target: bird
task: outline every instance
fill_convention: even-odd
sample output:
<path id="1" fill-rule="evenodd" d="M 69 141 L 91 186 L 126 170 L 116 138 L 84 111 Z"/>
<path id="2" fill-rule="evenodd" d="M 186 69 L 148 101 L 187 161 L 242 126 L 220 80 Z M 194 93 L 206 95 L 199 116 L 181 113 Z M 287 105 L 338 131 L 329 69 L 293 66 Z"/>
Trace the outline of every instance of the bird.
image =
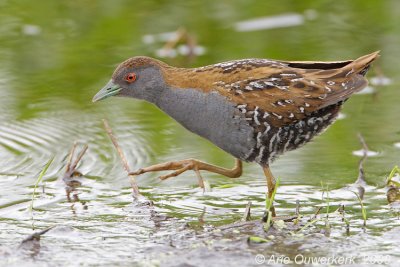
<path id="1" fill-rule="evenodd" d="M 153 104 L 175 120 L 188 130 L 208 140 L 235 158 L 235 166 L 231 169 L 217 166 L 195 159 L 186 159 L 162 163 L 138 169 L 130 174 L 135 175 L 159 171 L 173 171 L 165 175 L 159 176 L 162 180 L 179 175 L 191 169 L 199 175 L 201 170 L 215 173 L 231 178 L 239 178 L 242 174 L 242 162 L 254 162 L 261 166 L 266 177 L 269 198 L 271 198 L 275 188 L 276 181 L 270 169 L 271 163 L 279 156 L 288 151 L 294 150 L 309 142 L 323 131 L 335 121 L 343 104 L 350 96 L 366 87 L 368 82 L 365 76 L 372 62 L 379 57 L 379 50 L 354 60 L 338 61 L 288 61 L 254 58 L 234 60 L 195 68 L 183 68 L 171 66 L 159 60 L 144 56 L 135 56 L 124 61 L 116 68 L 109 81 L 93 98 L 93 103 L 111 96 L 128 97 L 143 100 Z M 273 205 L 270 211 L 276 216 Z"/>

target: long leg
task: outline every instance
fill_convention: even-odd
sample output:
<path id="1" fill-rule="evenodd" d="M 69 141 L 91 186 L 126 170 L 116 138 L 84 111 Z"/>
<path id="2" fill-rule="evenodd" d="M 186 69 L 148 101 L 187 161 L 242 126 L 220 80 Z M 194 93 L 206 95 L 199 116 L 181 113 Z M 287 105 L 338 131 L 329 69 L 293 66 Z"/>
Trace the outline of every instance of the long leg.
<path id="1" fill-rule="evenodd" d="M 269 166 L 268 165 L 263 167 L 263 170 L 266 177 L 268 190 L 268 198 L 271 199 L 273 192 L 275 189 L 275 184 L 276 182 L 274 177 L 270 170 Z M 275 217 L 276 217 L 275 209 L 273 205 L 273 203 L 271 207 L 272 216 Z"/>
<path id="2" fill-rule="evenodd" d="M 138 175 L 149 172 L 161 171 L 176 170 L 173 172 L 159 177 L 163 180 L 173 177 L 177 176 L 181 174 L 186 171 L 191 170 L 195 171 L 198 176 L 200 170 L 202 170 L 211 172 L 223 175 L 230 178 L 237 178 L 241 176 L 242 172 L 242 163 L 240 159 L 236 159 L 234 168 L 230 169 L 220 167 L 213 165 L 194 159 L 187 159 L 185 160 L 175 161 L 158 164 L 143 168 L 140 169 L 134 172 L 131 172 L 130 175 Z"/>

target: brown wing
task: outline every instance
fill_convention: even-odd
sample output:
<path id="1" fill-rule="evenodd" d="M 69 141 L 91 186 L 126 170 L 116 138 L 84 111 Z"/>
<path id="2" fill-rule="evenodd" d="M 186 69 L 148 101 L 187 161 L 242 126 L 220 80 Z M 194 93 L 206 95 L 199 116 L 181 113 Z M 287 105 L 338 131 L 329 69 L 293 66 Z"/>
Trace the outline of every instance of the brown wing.
<path id="1" fill-rule="evenodd" d="M 226 83 L 220 84 L 218 91 L 229 98 L 239 106 L 246 105 L 246 110 L 261 110 L 267 113 L 270 122 L 277 127 L 290 124 L 305 118 L 309 114 L 331 105 L 347 99 L 352 94 L 362 89 L 367 85 L 367 81 L 363 76 L 370 63 L 379 56 L 377 51 L 375 53 L 362 57 L 354 61 L 334 62 L 282 62 L 284 66 L 265 67 L 253 70 L 255 77 L 250 77 L 247 79 Z M 321 69 L 314 69 L 317 65 Z"/>

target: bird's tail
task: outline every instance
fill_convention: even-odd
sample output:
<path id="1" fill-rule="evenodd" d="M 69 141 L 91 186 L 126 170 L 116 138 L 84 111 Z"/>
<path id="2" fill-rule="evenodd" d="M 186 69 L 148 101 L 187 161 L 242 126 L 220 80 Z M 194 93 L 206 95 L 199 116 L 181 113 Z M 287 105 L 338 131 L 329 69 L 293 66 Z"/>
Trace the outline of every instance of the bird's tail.
<path id="1" fill-rule="evenodd" d="M 353 61 L 349 64 L 341 68 L 341 69 L 340 73 L 343 75 L 348 76 L 354 73 L 360 74 L 364 76 L 370 68 L 370 64 L 380 56 L 379 53 L 381 51 L 377 51 L 370 54 L 366 55 L 365 55 Z"/>
<path id="2" fill-rule="evenodd" d="M 379 57 L 379 51 L 363 56 L 355 60 L 350 62 L 344 66 L 340 68 L 334 70 L 333 73 L 330 71 L 321 72 L 321 74 L 325 76 L 320 80 L 326 83 L 332 91 L 329 93 L 321 107 L 325 107 L 339 102 L 344 101 L 348 98 L 354 93 L 358 92 L 364 88 L 368 85 L 368 81 L 364 76 L 368 70 L 372 62 Z"/>

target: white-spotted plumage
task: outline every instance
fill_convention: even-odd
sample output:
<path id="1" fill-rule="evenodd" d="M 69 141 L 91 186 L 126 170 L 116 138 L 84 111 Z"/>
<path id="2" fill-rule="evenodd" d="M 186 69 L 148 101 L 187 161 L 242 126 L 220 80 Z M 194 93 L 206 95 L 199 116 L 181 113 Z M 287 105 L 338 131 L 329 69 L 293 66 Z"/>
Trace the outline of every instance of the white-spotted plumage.
<path id="1" fill-rule="evenodd" d="M 304 144 L 320 133 L 334 121 L 343 102 L 352 94 L 366 85 L 366 81 L 363 76 L 370 63 L 377 57 L 376 53 L 361 58 L 355 61 L 331 62 L 288 62 L 258 59 L 249 59 L 225 62 L 198 69 L 199 72 L 210 70 L 226 75 L 230 79 L 218 81 L 213 88 L 237 104 L 238 113 L 254 130 L 255 145 L 246 156 L 245 161 L 255 161 L 261 164 L 269 164 L 273 159 L 286 151 L 295 149 Z M 239 79 L 232 79 L 236 74 Z M 242 75 L 246 72 L 250 75 Z"/>

